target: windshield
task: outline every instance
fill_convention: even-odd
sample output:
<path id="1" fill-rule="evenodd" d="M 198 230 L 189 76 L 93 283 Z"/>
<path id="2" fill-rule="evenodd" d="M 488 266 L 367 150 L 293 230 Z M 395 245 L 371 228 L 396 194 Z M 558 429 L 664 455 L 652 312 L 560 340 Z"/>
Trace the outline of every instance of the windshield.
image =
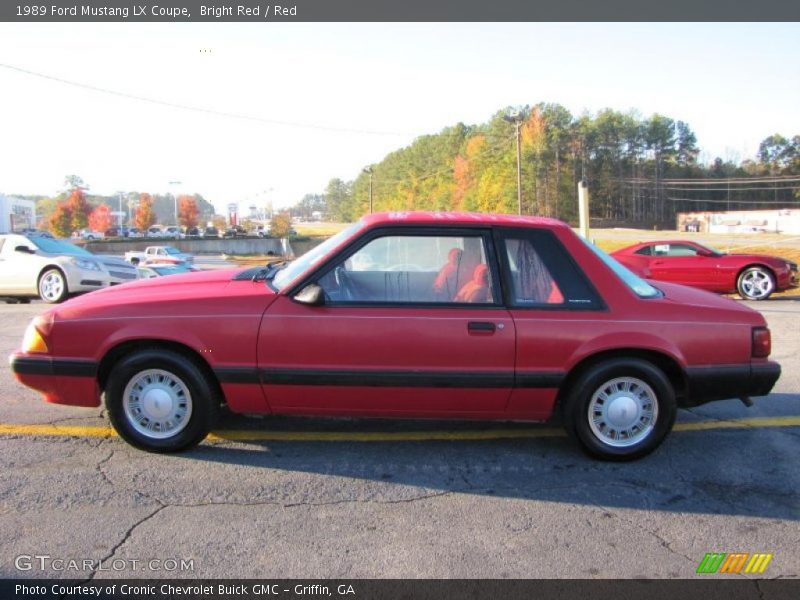
<path id="1" fill-rule="evenodd" d="M 179 254 L 180 254 L 180 250 L 176 249 L 178 248 L 170 247 L 166 247 L 165 249 L 168 254 L 174 254 L 172 255 Z"/>
<path id="2" fill-rule="evenodd" d="M 697 246 L 706 250 L 711 253 L 715 256 L 722 256 L 724 253 L 704 244 L 702 244 L 696 243 Z"/>
<path id="3" fill-rule="evenodd" d="M 310 267 L 315 265 L 334 248 L 338 246 L 357 232 L 362 227 L 362 223 L 358 222 L 351 225 L 317 246 L 305 254 L 290 263 L 283 269 L 277 273 L 272 281 L 273 287 L 279 291 L 303 273 Z"/>
<path id="4" fill-rule="evenodd" d="M 593 244 L 582 238 L 580 239 L 622 280 L 624 284 L 632 290 L 635 294 L 641 298 L 655 298 L 664 295 L 660 291 L 633 273 L 613 258 Z"/>
<path id="5" fill-rule="evenodd" d="M 29 242 L 33 244 L 45 253 L 54 254 L 65 254 L 87 256 L 93 256 L 90 252 L 80 247 L 65 241 L 42 237 L 28 238 Z"/>

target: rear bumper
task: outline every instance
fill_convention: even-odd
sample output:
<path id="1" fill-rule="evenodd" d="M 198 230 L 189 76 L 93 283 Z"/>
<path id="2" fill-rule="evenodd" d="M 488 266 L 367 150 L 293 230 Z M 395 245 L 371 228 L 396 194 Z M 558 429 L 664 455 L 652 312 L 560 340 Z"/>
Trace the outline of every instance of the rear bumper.
<path id="1" fill-rule="evenodd" d="M 97 364 L 93 361 L 63 359 L 41 356 L 33 356 L 21 353 L 14 353 L 9 358 L 10 367 L 16 379 L 21 383 L 41 393 L 47 402 L 74 406 L 95 407 L 100 406 L 100 394 L 96 378 Z"/>
<path id="2" fill-rule="evenodd" d="M 686 369 L 687 385 L 687 393 L 680 406 L 690 407 L 718 400 L 754 396 L 762 396 L 769 393 L 780 376 L 782 367 L 777 363 L 768 361 L 761 363 L 750 363 L 739 365 L 725 365 L 706 367 L 694 367 Z"/>

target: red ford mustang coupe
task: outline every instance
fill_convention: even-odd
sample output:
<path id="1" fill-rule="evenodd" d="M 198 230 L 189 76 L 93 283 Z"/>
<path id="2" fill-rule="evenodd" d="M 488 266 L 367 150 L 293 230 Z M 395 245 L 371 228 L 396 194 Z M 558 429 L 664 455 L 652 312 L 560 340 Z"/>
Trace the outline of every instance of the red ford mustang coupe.
<path id="1" fill-rule="evenodd" d="M 47 402 L 94 407 L 104 399 L 113 426 L 127 442 L 149 451 L 178 451 L 199 443 L 213 426 L 221 404 L 238 413 L 544 421 L 559 411 L 569 433 L 593 456 L 615 460 L 635 459 L 654 450 L 671 430 L 678 408 L 715 400 L 768 394 L 781 373 L 779 365 L 769 361 L 770 333 L 761 314 L 725 298 L 679 285 L 647 283 L 574 234 L 567 225 L 551 219 L 456 213 L 394 213 L 369 215 L 297 259 L 281 266 L 195 273 L 134 282 L 70 300 L 35 318 L 26 332 L 21 350 L 11 356 L 11 368 L 22 383 L 42 392 Z"/>
<path id="2" fill-rule="evenodd" d="M 639 276 L 654 280 L 678 283 L 719 293 L 738 293 L 744 300 L 765 300 L 775 291 L 784 291 L 798 285 L 798 265 L 778 257 L 749 254 L 724 254 L 696 242 L 681 240 L 671 241 L 654 241 L 636 244 L 613 252 L 612 256 Z"/>

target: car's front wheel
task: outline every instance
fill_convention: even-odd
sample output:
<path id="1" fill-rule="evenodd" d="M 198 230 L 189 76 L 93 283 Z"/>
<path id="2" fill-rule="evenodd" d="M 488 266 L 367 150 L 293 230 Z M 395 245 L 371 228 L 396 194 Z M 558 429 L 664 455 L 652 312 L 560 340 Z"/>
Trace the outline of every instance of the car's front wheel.
<path id="1" fill-rule="evenodd" d="M 38 283 L 38 290 L 40 298 L 46 302 L 51 303 L 59 303 L 66 299 L 68 295 L 68 287 L 66 278 L 63 272 L 57 268 L 52 268 L 43 272 L 40 276 Z"/>
<path id="2" fill-rule="evenodd" d="M 650 453 L 658 447 L 672 428 L 677 412 L 675 394 L 672 384 L 663 372 L 649 361 L 633 358 L 616 358 L 599 363 L 586 370 L 572 383 L 562 407 L 564 423 L 568 433 L 577 440 L 588 454 L 606 460 L 620 461 L 637 459 Z"/>
<path id="3" fill-rule="evenodd" d="M 190 448 L 203 440 L 216 423 L 221 401 L 216 387 L 194 361 L 178 353 L 167 350 L 146 350 L 133 353 L 116 364 L 112 370 L 105 389 L 105 401 L 112 424 L 121 437 L 134 446 L 151 452 L 176 452 Z"/>
<path id="4" fill-rule="evenodd" d="M 748 268 L 742 271 L 737 280 L 737 290 L 742 299 L 759 301 L 768 299 L 775 289 L 775 279 L 771 272 L 766 268 L 757 266 Z"/>

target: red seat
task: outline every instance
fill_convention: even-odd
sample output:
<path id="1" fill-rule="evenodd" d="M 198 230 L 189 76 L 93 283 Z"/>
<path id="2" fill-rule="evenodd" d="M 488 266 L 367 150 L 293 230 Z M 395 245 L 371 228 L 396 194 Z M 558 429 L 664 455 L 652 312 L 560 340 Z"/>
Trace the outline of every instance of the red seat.
<path id="1" fill-rule="evenodd" d="M 492 296 L 489 284 L 489 270 L 487 264 L 479 264 L 475 269 L 473 273 L 473 279 L 462 287 L 454 299 L 455 302 L 474 303 L 487 303 L 492 301 Z"/>
<path id="2" fill-rule="evenodd" d="M 459 267 L 461 263 L 462 250 L 457 248 L 452 248 L 448 254 L 448 261 L 441 269 L 434 282 L 434 291 L 437 297 L 447 301 L 451 300 L 457 288 Z"/>

